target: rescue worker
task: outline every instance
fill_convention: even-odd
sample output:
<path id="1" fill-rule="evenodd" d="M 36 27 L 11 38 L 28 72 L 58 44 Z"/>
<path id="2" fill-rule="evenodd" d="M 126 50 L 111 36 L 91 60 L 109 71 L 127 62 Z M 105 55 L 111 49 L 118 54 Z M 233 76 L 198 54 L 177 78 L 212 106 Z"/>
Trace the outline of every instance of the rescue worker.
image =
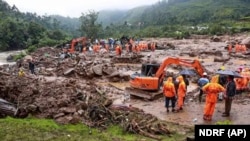
<path id="1" fill-rule="evenodd" d="M 232 105 L 233 97 L 235 96 L 236 92 L 236 85 L 234 81 L 234 76 L 230 76 L 230 75 L 226 78 L 228 78 L 228 82 L 226 86 L 226 93 L 224 94 L 225 102 L 225 111 L 222 115 L 223 117 L 227 117 L 230 116 L 231 107 Z"/>
<path id="2" fill-rule="evenodd" d="M 247 48 L 246 45 L 242 45 L 242 52 L 245 53 L 247 52 Z"/>
<path id="3" fill-rule="evenodd" d="M 168 77 L 167 81 L 166 82 L 163 87 L 163 93 L 165 96 L 165 106 L 167 110 L 168 113 L 169 111 L 169 101 L 171 101 L 172 111 L 173 112 L 175 111 L 174 107 L 175 108 L 176 97 L 176 93 L 175 88 L 173 83 L 173 79 L 172 77 Z"/>
<path id="4" fill-rule="evenodd" d="M 116 49 L 116 54 L 117 56 L 121 56 L 122 52 L 122 51 L 121 47 L 117 44 L 116 48 L 115 51 Z"/>
<path id="5" fill-rule="evenodd" d="M 183 99 L 185 96 L 185 94 L 187 90 L 186 89 L 186 85 L 182 76 L 180 76 L 176 79 L 178 79 L 179 83 L 177 95 L 178 95 L 178 107 L 177 112 L 180 112 L 178 111 L 183 110 Z"/>
<path id="6" fill-rule="evenodd" d="M 188 82 L 187 76 L 182 74 L 181 76 L 180 74 L 176 79 L 178 80 L 175 82 L 176 92 L 178 90 L 179 84 L 178 85 L 179 81 L 178 82 L 179 78 L 178 77 L 183 77 L 184 83 L 185 81 L 186 89 L 187 91 L 187 87 L 189 84 L 189 80 Z M 186 92 L 183 98 L 183 103 L 185 103 L 185 102 Z"/>
<path id="7" fill-rule="evenodd" d="M 153 42 L 151 44 L 151 51 L 154 52 L 156 48 L 156 44 L 157 43 Z"/>
<path id="8" fill-rule="evenodd" d="M 201 103 L 202 102 L 202 98 L 203 92 L 202 87 L 206 85 L 208 82 L 209 84 L 209 78 L 208 80 L 207 74 L 208 73 L 204 72 L 202 77 L 198 80 L 198 85 L 200 89 L 199 98 L 199 102 Z"/>
<path id="9" fill-rule="evenodd" d="M 235 46 L 235 50 L 236 54 L 238 52 L 240 52 L 240 46 L 237 42 Z"/>
<path id="10" fill-rule="evenodd" d="M 243 87 L 243 78 L 236 78 L 234 79 L 236 86 L 236 94 L 240 94 L 244 91 L 242 89 Z M 242 68 L 238 68 L 235 72 L 239 73 L 240 75 L 242 72 Z"/>
<path id="11" fill-rule="evenodd" d="M 217 79 L 218 78 L 214 77 L 210 80 L 212 81 L 208 83 L 204 86 L 203 86 L 202 90 L 205 94 L 206 92 L 206 101 L 205 105 L 203 118 L 204 120 L 208 120 L 211 121 L 212 119 L 213 114 L 214 112 L 215 106 L 217 102 L 218 93 L 220 92 L 224 92 L 225 90 L 225 88 L 219 84 L 217 83 Z"/>
<path id="12" fill-rule="evenodd" d="M 35 63 L 33 59 L 30 61 L 29 62 L 29 69 L 31 73 L 31 74 L 35 74 Z"/>
<path id="13" fill-rule="evenodd" d="M 25 74 L 22 67 L 20 67 L 18 74 L 19 77 L 21 77 L 25 76 Z"/>
<path id="14" fill-rule="evenodd" d="M 220 74 L 218 79 L 218 83 L 224 87 L 225 88 L 227 81 L 227 76 L 225 75 Z M 220 91 L 219 96 L 219 101 L 222 101 L 223 99 L 223 95 Z M 217 70 L 219 71 L 223 71 L 226 69 L 224 68 L 226 67 L 222 66 Z"/>
<path id="15" fill-rule="evenodd" d="M 186 91 L 187 89 L 187 88 L 189 85 L 189 80 L 187 79 L 187 75 L 182 75 L 183 78 L 186 86 Z M 183 99 L 183 103 L 185 103 L 186 93 L 185 94 L 185 95 Z"/>

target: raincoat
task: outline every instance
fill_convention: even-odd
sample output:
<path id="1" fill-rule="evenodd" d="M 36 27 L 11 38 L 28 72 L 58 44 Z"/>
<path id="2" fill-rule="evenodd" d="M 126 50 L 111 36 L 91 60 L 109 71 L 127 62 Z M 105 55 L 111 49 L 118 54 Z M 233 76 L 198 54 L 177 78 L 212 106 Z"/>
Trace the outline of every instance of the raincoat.
<path id="1" fill-rule="evenodd" d="M 116 47 L 116 55 L 119 56 L 121 55 L 122 51 L 119 45 Z"/>
<path id="2" fill-rule="evenodd" d="M 168 77 L 167 81 L 166 82 L 163 87 L 163 92 L 166 97 L 174 97 L 176 93 L 175 88 L 174 86 L 172 77 Z"/>
<path id="3" fill-rule="evenodd" d="M 25 74 L 23 70 L 21 68 L 18 73 L 19 78 L 20 77 L 23 77 Z"/>
<path id="4" fill-rule="evenodd" d="M 181 109 L 183 105 L 183 99 L 185 96 L 187 89 L 186 90 L 186 85 L 182 76 L 180 76 L 177 78 L 179 82 L 178 90 L 177 95 L 178 93 L 178 108 Z"/>
<path id="5" fill-rule="evenodd" d="M 204 111 L 204 119 L 207 120 L 211 120 L 214 112 L 215 106 L 217 101 L 218 93 L 221 92 L 225 91 L 225 88 L 219 84 L 217 82 L 216 77 L 213 77 L 210 83 L 206 84 L 202 89 L 206 94 L 206 101 Z"/>

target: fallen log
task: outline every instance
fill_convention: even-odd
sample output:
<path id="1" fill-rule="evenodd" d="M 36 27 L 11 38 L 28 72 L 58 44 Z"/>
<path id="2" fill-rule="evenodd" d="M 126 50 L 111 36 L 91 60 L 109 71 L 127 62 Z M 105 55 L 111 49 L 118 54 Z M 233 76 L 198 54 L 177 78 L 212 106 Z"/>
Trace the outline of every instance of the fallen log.
<path id="1" fill-rule="evenodd" d="M 3 115 L 12 116 L 12 117 L 16 116 L 16 115 L 18 111 L 18 110 L 15 105 L 5 100 L 0 98 L 0 114 Z"/>
<path id="2" fill-rule="evenodd" d="M 0 74 L 10 76 L 11 74 L 4 72 L 0 71 Z"/>
<path id="3" fill-rule="evenodd" d="M 71 68 L 69 69 L 68 69 L 62 74 L 67 75 L 68 75 L 72 73 L 73 73 L 74 69 L 75 68 Z"/>

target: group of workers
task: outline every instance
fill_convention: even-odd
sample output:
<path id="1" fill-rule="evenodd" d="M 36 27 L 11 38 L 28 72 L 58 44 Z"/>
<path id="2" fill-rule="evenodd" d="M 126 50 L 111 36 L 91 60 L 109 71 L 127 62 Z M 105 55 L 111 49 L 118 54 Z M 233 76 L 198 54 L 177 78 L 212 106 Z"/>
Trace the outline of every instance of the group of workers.
<path id="1" fill-rule="evenodd" d="M 239 53 L 246 53 L 247 52 L 247 48 L 245 44 L 241 44 L 237 43 L 234 45 L 234 52 Z M 232 53 L 233 49 L 233 45 L 231 44 L 229 44 L 228 47 L 228 52 L 231 53 Z"/>
<path id="2" fill-rule="evenodd" d="M 173 77 L 168 77 L 167 81 L 164 83 L 163 87 L 163 91 L 165 98 L 165 106 L 167 110 L 168 113 L 169 111 L 169 104 L 171 101 L 172 111 L 173 112 L 178 112 L 184 109 L 183 108 L 183 107 L 187 90 L 187 86 L 189 85 L 189 81 L 187 80 L 185 75 L 181 75 L 177 77 L 176 80 L 173 80 Z M 175 105 L 177 99 L 177 109 L 175 109 Z"/>
<path id="3" fill-rule="evenodd" d="M 93 54 L 98 54 L 102 51 L 100 50 L 106 50 L 101 52 L 106 52 L 108 53 L 113 50 L 115 50 L 116 55 L 120 57 L 123 52 L 123 45 L 118 43 L 115 44 L 113 49 L 113 45 L 112 48 L 109 43 L 101 44 L 99 42 L 95 42 L 93 46 L 88 49 L 86 48 L 88 47 L 83 47 L 83 51 L 82 51 L 85 55 L 87 52 L 88 51 L 95 53 Z M 152 50 L 150 51 L 155 51 L 156 47 L 156 42 L 148 43 L 142 41 L 138 42 L 134 42 L 131 38 L 129 41 L 129 42 L 124 45 L 126 54 L 127 53 L 135 53 L 137 54 L 141 52 L 139 51 Z"/>
<path id="4" fill-rule="evenodd" d="M 209 121 L 211 121 L 213 116 L 214 111 L 218 98 L 221 102 L 224 98 L 225 102 L 225 111 L 221 116 L 226 117 L 230 116 L 231 107 L 233 99 L 233 98 L 237 93 L 237 91 L 250 88 L 249 87 L 250 77 L 250 71 L 249 69 L 240 67 L 237 71 L 241 74 L 242 77 L 238 78 L 234 78 L 234 76 L 230 75 L 225 75 L 219 74 L 212 76 L 210 80 L 208 75 L 205 71 L 200 79 L 199 77 L 199 79 L 197 83 L 200 89 L 199 97 L 199 101 L 201 104 L 203 94 L 205 94 L 205 102 L 203 119 Z M 181 75 L 176 78 L 176 82 L 174 81 L 172 77 L 168 77 L 166 82 L 164 83 L 163 87 L 163 91 L 165 98 L 165 106 L 167 110 L 168 113 L 169 111 L 169 104 L 171 101 L 172 110 L 173 112 L 177 112 L 183 109 L 183 105 L 185 98 L 187 90 L 187 87 L 189 83 L 185 75 Z M 218 71 L 222 70 L 222 71 L 226 69 L 223 65 Z M 175 105 L 177 99 L 177 109 L 175 109 Z M 177 81 L 178 85 L 175 84 Z"/>

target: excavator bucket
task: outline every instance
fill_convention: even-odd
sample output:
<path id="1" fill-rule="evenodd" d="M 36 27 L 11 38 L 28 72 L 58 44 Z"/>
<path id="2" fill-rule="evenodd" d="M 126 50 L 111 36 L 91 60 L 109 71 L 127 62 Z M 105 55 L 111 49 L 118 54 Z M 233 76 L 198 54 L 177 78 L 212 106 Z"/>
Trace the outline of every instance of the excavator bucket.
<path id="1" fill-rule="evenodd" d="M 152 91 L 147 91 L 134 88 L 130 87 L 126 87 L 125 89 L 125 93 L 129 94 L 131 96 L 137 97 L 148 100 L 153 100 L 159 98 L 163 96 L 163 92 L 161 90 L 157 91 L 154 91 L 150 92 Z"/>

